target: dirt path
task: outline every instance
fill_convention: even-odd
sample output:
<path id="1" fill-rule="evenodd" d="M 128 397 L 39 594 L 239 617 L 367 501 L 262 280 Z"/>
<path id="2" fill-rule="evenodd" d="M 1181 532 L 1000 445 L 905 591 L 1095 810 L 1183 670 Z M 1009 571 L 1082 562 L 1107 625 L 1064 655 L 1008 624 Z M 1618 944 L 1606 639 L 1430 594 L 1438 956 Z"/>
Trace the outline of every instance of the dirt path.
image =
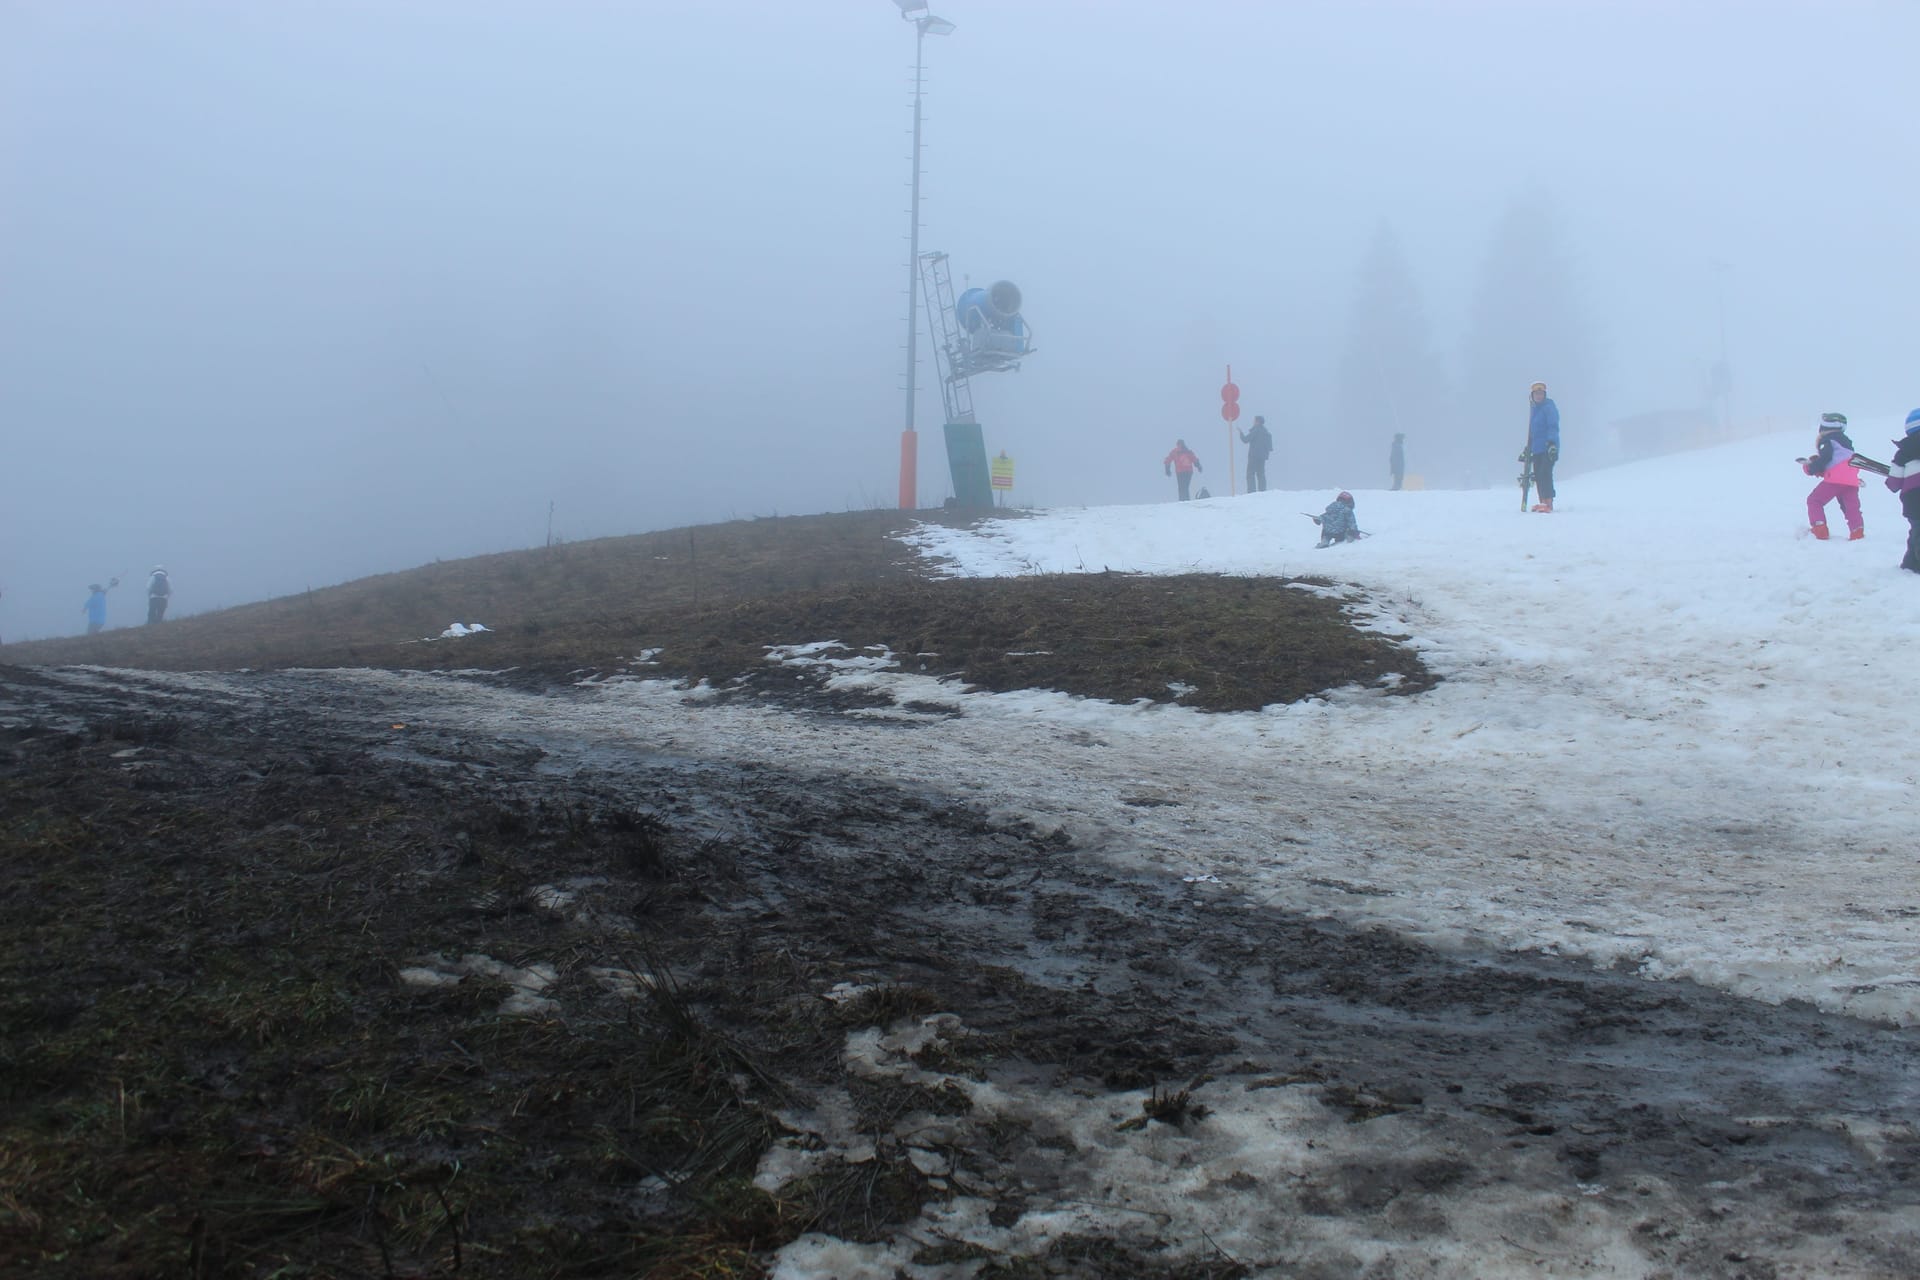
<path id="1" fill-rule="evenodd" d="M 784 707 L 796 757 L 784 763 L 731 756 L 689 729 L 714 707 L 626 702 L 620 735 L 579 735 L 569 707 L 596 694 L 507 695 L 481 682 L 422 677 L 399 685 L 344 672 L 209 677 L 14 671 L 0 687 L 0 729 L 15 736 L 158 718 L 279 755 L 344 762 L 352 775 L 427 778 L 457 828 L 463 803 L 548 799 L 644 814 L 670 832 L 659 867 L 575 866 L 547 897 L 553 937 L 514 958 L 524 968 L 615 932 L 649 939 L 693 997 L 749 1039 L 776 967 L 787 998 L 853 1009 L 838 1056 L 781 1061 L 780 1132 L 759 1165 L 762 1188 L 826 1170 L 888 1170 L 908 1209 L 790 1240 L 775 1260 L 774 1275 L 911 1276 L 1906 1276 L 1920 1273 L 1920 1033 L 1562 961 L 1429 946 L 1270 905 L 1253 910 L 1217 882 L 1183 882 L 990 809 L 978 794 L 884 766 L 958 705 L 872 722 L 873 708 L 800 693 Z M 852 716 L 870 733 L 867 768 L 805 753 L 810 727 L 835 732 Z M 224 785 L 189 745 L 145 749 L 174 787 Z M 674 914 L 647 915 L 664 885 L 692 885 Z M 564 1020 L 587 1012 L 560 986 L 543 1016 Z M 1128 807 L 1148 815 L 1165 808 L 1143 792 Z"/>

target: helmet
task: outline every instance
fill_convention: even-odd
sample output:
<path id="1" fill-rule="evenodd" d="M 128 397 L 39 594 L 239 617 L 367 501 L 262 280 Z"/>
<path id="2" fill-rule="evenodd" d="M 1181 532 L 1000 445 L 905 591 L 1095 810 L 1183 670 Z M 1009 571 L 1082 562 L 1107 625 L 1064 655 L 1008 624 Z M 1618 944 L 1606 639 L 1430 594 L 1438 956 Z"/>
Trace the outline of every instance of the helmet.
<path id="1" fill-rule="evenodd" d="M 1832 412 L 1822 413 L 1820 425 L 1820 430 L 1844 430 L 1848 424 L 1847 416 L 1842 413 Z"/>
<path id="2" fill-rule="evenodd" d="M 1336 496 L 1336 501 L 1345 503 L 1352 505 L 1354 500 L 1351 494 L 1346 491 L 1342 491 Z"/>

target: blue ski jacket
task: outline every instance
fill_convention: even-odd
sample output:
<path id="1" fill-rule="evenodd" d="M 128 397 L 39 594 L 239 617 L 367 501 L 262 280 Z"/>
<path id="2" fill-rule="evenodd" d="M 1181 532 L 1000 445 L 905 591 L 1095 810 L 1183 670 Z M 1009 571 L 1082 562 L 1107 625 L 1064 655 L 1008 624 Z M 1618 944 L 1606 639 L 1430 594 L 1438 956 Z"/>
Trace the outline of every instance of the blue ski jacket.
<path id="1" fill-rule="evenodd" d="M 1544 398 L 1540 403 L 1530 405 L 1530 415 L 1528 449 L 1533 453 L 1542 453 L 1559 444 L 1559 416 L 1556 403 L 1550 398 Z"/>

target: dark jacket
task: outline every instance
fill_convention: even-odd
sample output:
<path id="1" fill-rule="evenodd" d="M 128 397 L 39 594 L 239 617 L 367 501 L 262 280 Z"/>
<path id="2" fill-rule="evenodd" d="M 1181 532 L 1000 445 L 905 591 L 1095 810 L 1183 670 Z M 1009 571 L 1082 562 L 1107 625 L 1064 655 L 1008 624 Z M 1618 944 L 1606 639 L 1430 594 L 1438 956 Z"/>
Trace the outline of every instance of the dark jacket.
<path id="1" fill-rule="evenodd" d="M 1906 433 L 1896 444 L 1896 449 L 1889 464 L 1890 473 L 1886 479 L 1888 488 L 1899 495 L 1904 513 L 1908 519 L 1920 521 L 1920 430 Z"/>
<path id="2" fill-rule="evenodd" d="M 1396 437 L 1391 446 L 1390 453 L 1390 472 L 1397 476 L 1403 474 L 1405 465 L 1403 442 Z"/>
<path id="3" fill-rule="evenodd" d="M 1256 464 L 1264 461 L 1273 451 L 1273 439 L 1267 427 L 1262 424 L 1256 424 L 1249 431 L 1240 433 L 1240 439 L 1248 445 L 1248 460 Z"/>

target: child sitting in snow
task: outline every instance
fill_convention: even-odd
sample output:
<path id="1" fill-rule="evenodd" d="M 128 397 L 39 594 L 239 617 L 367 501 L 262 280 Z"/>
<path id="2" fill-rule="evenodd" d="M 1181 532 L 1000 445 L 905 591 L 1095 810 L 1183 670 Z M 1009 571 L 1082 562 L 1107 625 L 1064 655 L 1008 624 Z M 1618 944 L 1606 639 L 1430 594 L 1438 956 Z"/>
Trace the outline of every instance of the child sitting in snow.
<path id="1" fill-rule="evenodd" d="M 1321 541 L 1315 545 L 1322 549 L 1335 543 L 1355 541 L 1361 536 L 1357 523 L 1353 497 L 1349 492 L 1341 491 L 1320 516 L 1311 517 L 1321 529 Z"/>

